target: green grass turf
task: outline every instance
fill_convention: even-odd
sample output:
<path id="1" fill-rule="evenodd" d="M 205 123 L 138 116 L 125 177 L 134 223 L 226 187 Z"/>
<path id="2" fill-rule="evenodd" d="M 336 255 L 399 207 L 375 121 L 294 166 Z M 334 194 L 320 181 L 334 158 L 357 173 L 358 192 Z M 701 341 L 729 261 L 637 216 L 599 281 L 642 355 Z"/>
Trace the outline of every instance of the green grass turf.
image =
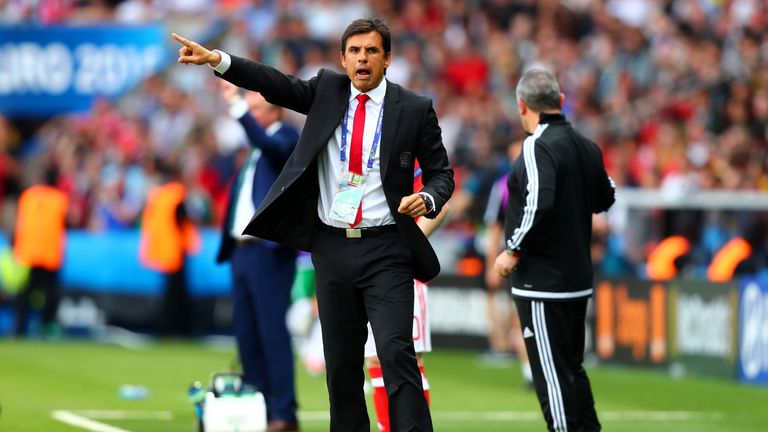
<path id="1" fill-rule="evenodd" d="M 0 432 L 65 432 L 83 430 L 52 420 L 52 410 L 95 410 L 170 411 L 173 420 L 98 420 L 132 432 L 187 432 L 196 430 L 192 407 L 186 397 L 186 388 L 194 380 L 206 381 L 211 372 L 227 369 L 236 355 L 231 349 L 215 349 L 199 344 L 180 342 L 158 343 L 144 349 L 132 350 L 104 344 L 73 342 L 22 342 L 6 340 L 0 342 Z M 768 430 L 768 388 L 757 388 L 723 380 L 689 377 L 675 380 L 660 372 L 638 369 L 600 366 L 589 370 L 604 429 L 610 431 L 686 431 L 707 432 Z M 545 429 L 533 392 L 524 389 L 517 364 L 496 368 L 482 363 L 475 353 L 438 351 L 428 355 L 426 366 L 432 389 L 432 408 L 436 431 L 447 432 L 539 431 Z M 297 380 L 303 432 L 328 431 L 327 411 L 328 405 L 324 378 L 310 376 L 297 366 Z M 145 400 L 122 400 L 117 392 L 121 384 L 139 384 L 147 387 L 151 393 Z M 646 411 L 692 411 L 689 419 L 654 421 L 654 414 Z M 477 420 L 472 413 L 497 419 Z"/>

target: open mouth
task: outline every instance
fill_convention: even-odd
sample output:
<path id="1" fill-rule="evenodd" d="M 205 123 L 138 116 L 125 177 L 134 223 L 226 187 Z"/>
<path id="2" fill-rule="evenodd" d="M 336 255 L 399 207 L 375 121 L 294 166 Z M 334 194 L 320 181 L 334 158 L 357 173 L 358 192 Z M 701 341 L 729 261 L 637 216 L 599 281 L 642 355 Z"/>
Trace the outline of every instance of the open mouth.
<path id="1" fill-rule="evenodd" d="M 367 79 L 369 78 L 371 74 L 369 69 L 365 68 L 358 68 L 355 73 L 355 77 L 359 79 Z"/>

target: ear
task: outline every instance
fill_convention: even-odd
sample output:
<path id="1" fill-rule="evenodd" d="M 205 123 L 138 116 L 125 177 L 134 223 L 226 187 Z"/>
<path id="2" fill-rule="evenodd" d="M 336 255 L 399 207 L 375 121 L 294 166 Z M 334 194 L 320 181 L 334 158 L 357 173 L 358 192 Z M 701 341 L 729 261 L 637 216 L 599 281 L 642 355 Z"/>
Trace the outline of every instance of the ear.
<path id="1" fill-rule="evenodd" d="M 387 68 L 388 68 L 391 62 L 392 58 L 391 51 L 387 53 L 385 53 L 384 60 L 384 67 Z"/>
<path id="2" fill-rule="evenodd" d="M 560 108 L 562 109 L 563 105 L 564 107 L 565 95 L 563 93 L 560 93 Z"/>
<path id="3" fill-rule="evenodd" d="M 525 103 L 522 99 L 517 99 L 518 109 L 519 107 L 519 112 L 520 116 L 527 114 L 528 109 L 526 104 Z"/>
<path id="4" fill-rule="evenodd" d="M 340 54 L 340 61 L 342 66 L 346 71 L 346 63 L 345 54 L 346 53 L 342 52 Z"/>

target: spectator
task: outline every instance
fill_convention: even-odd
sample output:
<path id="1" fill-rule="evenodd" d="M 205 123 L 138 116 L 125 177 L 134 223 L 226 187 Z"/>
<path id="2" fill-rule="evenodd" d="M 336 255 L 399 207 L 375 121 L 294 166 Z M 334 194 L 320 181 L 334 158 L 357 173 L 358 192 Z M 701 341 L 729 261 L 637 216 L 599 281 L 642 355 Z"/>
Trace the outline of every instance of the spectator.
<path id="1" fill-rule="evenodd" d="M 190 336 L 192 329 L 192 306 L 186 284 L 185 263 L 187 254 L 198 252 L 200 245 L 199 234 L 189 218 L 185 205 L 187 187 L 181 182 L 179 171 L 169 167 L 167 174 L 167 182 L 154 188 L 150 193 L 142 217 L 141 230 L 140 261 L 147 267 L 160 272 L 164 275 L 165 283 L 157 330 L 162 336 Z"/>
<path id="2" fill-rule="evenodd" d="M 41 311 L 42 334 L 48 337 L 57 337 L 59 331 L 56 322 L 60 292 L 58 277 L 58 272 L 62 264 L 66 237 L 65 228 L 68 203 L 66 194 L 56 187 L 57 179 L 55 171 L 48 170 L 44 182 L 40 182 L 24 191 L 19 199 L 17 223 L 14 238 L 14 254 L 17 261 L 30 269 L 27 286 L 16 295 L 16 317 L 15 336 L 20 337 L 27 336 L 28 314 L 33 293 L 39 290 L 43 293 L 44 301 Z"/>

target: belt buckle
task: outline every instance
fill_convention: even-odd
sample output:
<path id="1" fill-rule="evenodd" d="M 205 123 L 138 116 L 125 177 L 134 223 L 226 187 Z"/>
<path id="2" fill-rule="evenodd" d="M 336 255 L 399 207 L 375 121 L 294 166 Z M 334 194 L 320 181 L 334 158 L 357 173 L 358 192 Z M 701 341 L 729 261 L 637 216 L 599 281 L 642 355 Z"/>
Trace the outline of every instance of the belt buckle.
<path id="1" fill-rule="evenodd" d="M 347 228 L 346 231 L 346 238 L 360 238 L 362 237 L 361 232 L 362 234 L 362 230 L 359 228 Z"/>

